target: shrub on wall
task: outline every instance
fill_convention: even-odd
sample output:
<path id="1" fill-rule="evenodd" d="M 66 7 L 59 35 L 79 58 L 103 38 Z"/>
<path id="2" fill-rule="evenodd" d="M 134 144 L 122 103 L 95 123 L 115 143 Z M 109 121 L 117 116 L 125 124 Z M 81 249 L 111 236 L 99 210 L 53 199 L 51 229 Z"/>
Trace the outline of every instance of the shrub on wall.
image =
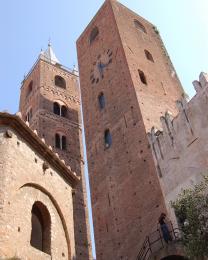
<path id="1" fill-rule="evenodd" d="M 184 245 L 187 255 L 192 258 L 199 257 L 203 259 L 203 257 L 208 256 L 208 195 L 208 177 L 204 177 L 204 180 L 199 184 L 194 186 L 193 189 L 189 189 L 183 190 L 181 194 L 180 194 L 175 202 L 172 202 L 172 206 L 175 210 L 176 215 L 180 226 L 182 231 L 182 241 Z"/>

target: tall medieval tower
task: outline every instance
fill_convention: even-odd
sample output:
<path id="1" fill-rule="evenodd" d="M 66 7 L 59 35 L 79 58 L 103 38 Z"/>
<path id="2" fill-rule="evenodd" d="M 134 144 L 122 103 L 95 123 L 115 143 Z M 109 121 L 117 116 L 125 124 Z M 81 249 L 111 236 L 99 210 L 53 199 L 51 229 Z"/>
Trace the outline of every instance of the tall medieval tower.
<path id="1" fill-rule="evenodd" d="M 155 26 L 114 0 L 106 0 L 101 8 L 80 37 L 77 42 L 81 89 L 88 161 L 93 215 L 97 256 L 97 259 L 135 259 L 146 236 L 157 227 L 157 221 L 161 212 L 166 210 L 158 179 L 159 169 L 156 169 L 147 137 L 147 132 L 154 126 L 160 129 L 160 118 L 166 110 L 175 115 L 177 110 L 175 103 L 183 94 L 183 90 L 157 30 Z"/>
<path id="2" fill-rule="evenodd" d="M 21 88 L 20 105 L 20 111 L 24 120 L 29 122 L 30 127 L 37 132 L 40 138 L 44 138 L 46 143 L 51 146 L 54 152 L 58 153 L 59 157 L 65 161 L 66 165 L 70 166 L 72 170 L 82 178 L 73 195 L 74 222 L 75 238 L 76 259 L 91 259 L 91 252 L 90 237 L 88 221 L 87 203 L 85 181 L 83 170 L 84 163 L 83 158 L 82 135 L 80 108 L 80 99 L 78 75 L 76 70 L 71 71 L 61 65 L 55 55 L 50 44 L 45 52 L 41 52 L 40 56 L 35 64 L 24 80 Z"/>

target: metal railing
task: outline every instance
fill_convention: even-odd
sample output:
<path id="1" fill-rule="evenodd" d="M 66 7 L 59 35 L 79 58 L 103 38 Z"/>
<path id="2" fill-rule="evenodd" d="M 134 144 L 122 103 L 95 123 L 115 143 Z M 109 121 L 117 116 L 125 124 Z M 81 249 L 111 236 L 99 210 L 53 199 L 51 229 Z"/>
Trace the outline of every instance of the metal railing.
<path id="1" fill-rule="evenodd" d="M 36 60 L 34 64 L 27 74 L 23 76 L 25 77 L 24 78 L 22 82 L 22 83 L 27 79 L 32 72 L 39 61 L 39 60 L 43 60 L 47 62 L 47 63 L 51 63 L 49 59 L 42 54 L 40 54 Z M 61 64 L 57 64 L 55 65 L 62 69 L 78 77 L 78 71 L 76 71 L 73 69 L 71 69 Z"/>
<path id="2" fill-rule="evenodd" d="M 158 226 L 157 230 L 152 233 L 148 236 L 146 238 L 138 255 L 136 259 L 139 260 L 148 260 L 150 256 L 154 253 L 158 252 L 161 249 L 165 247 L 166 242 L 164 241 L 162 233 L 160 227 Z M 180 239 L 180 232 L 179 228 L 174 228 L 171 222 L 169 222 L 167 223 L 170 235 L 171 235 L 172 241 L 175 241 Z"/>

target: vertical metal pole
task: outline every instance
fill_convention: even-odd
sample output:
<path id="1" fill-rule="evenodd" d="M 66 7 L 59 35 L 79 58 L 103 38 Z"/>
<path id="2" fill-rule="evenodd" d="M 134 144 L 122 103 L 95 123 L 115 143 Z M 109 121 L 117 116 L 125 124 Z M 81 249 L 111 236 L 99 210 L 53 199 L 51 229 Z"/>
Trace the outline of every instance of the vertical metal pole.
<path id="1" fill-rule="evenodd" d="M 149 235 L 147 238 L 150 251 L 152 254 L 152 250 L 150 242 Z"/>
<path id="2" fill-rule="evenodd" d="M 161 231 L 160 233 L 161 228 L 159 228 L 158 232 L 159 230 L 160 241 L 161 239 L 162 248 L 164 248 L 163 240 L 163 236 L 161 236 Z"/>

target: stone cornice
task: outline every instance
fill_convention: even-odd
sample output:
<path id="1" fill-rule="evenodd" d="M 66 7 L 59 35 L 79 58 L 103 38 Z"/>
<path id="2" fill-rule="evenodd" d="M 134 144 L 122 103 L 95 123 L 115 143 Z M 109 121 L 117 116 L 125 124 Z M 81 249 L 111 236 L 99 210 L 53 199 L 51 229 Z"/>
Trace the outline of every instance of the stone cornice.
<path id="1" fill-rule="evenodd" d="M 55 169 L 56 169 L 59 174 L 73 187 L 78 183 L 79 179 L 76 174 L 71 171 L 70 167 L 67 167 L 64 162 L 60 160 L 58 156 L 44 143 L 44 141 L 39 138 L 36 133 L 32 131 L 22 119 L 18 116 L 9 114 L 9 113 L 0 112 L 0 126 L 7 126 L 13 129 L 20 136 L 35 150 L 37 154 L 41 155 L 47 163 L 48 163 Z"/>

